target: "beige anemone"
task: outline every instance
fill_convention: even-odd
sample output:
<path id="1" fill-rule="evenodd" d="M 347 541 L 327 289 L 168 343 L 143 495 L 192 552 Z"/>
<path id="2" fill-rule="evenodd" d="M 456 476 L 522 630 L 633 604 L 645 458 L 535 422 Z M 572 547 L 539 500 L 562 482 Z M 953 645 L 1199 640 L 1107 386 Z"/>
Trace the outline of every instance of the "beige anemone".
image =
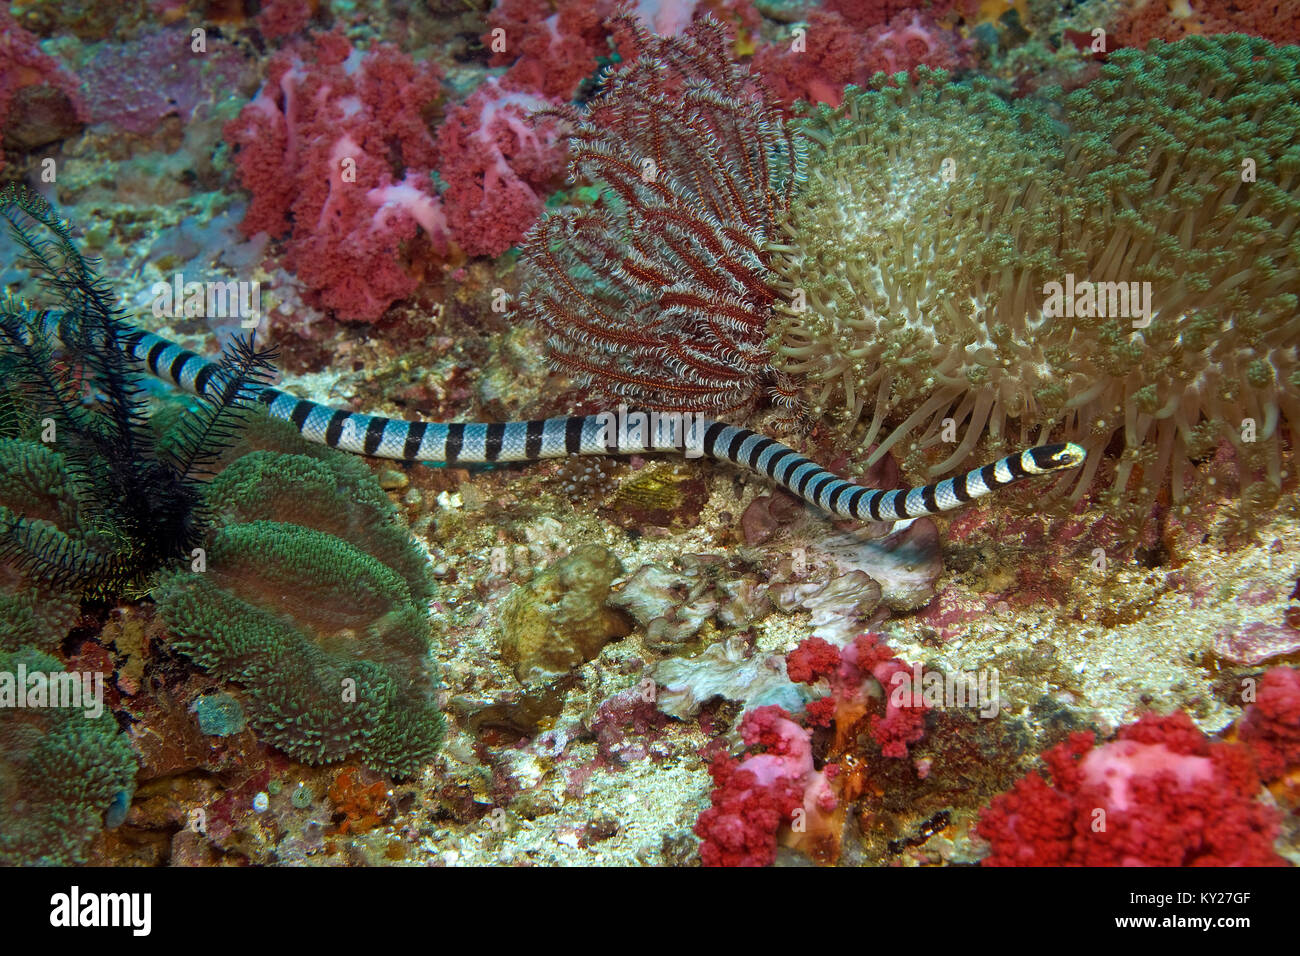
<path id="1" fill-rule="evenodd" d="M 1300 285 L 1300 153 L 1300 49 L 1230 35 L 1113 54 L 1098 80 L 1071 96 L 1007 104 L 983 84 L 955 84 L 929 73 L 912 85 L 851 93 L 838 111 L 823 110 L 806 123 L 808 184 L 791 205 L 782 246 L 773 261 L 785 296 L 771 339 L 776 367 L 803 380 L 810 410 L 875 449 L 871 462 L 893 447 L 913 467 L 945 474 L 1046 434 L 1082 442 L 1091 453 L 1085 470 L 1062 480 L 1082 495 L 1118 434 L 1123 446 L 1111 477 L 1111 504 L 1143 509 L 1164 486 L 1182 500 L 1186 467 L 1226 440 L 1237 449 L 1246 500 L 1259 505 L 1274 499 L 1284 477 L 1279 429 L 1300 423 L 1300 327 L 1295 294 Z M 1131 314 L 1076 317 L 1049 313 L 1048 283 L 1066 284 L 1071 275 L 1077 283 L 1150 283 L 1152 321 Z M 1242 181 L 1248 158 L 1256 180 Z"/>

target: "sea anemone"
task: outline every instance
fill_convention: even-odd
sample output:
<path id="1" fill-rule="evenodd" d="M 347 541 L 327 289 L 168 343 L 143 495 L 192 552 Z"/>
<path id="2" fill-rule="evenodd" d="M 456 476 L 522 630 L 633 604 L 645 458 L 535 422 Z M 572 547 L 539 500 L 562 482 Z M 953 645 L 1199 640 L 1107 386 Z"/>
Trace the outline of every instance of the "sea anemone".
<path id="1" fill-rule="evenodd" d="M 1063 177 L 1060 171 L 1060 132 L 1038 110 L 1004 103 L 983 82 L 969 86 L 945 83 L 945 75 L 922 70 L 918 83 L 850 93 L 839 110 L 821 109 L 801 130 L 810 142 L 807 184 L 796 196 L 786 224 L 787 240 L 772 264 L 785 281 L 785 302 L 778 304 L 772 339 L 776 365 L 805 382 L 810 415 L 838 417 L 849 426 L 870 415 L 862 446 L 884 439 L 869 460 L 874 463 L 917 427 L 931 422 L 920 446 L 949 415 L 969 422 L 965 437 L 933 473 L 951 469 L 968 457 L 986 427 L 992 443 L 999 442 L 1007 417 L 1029 420 L 1050 416 L 1061 369 L 1045 352 L 1039 288 L 1062 270 Z"/>
<path id="2" fill-rule="evenodd" d="M 1284 478 L 1279 430 L 1300 424 L 1300 325 L 1294 292 L 1300 275 L 1300 148 L 1293 137 L 1300 115 L 1300 49 L 1235 35 L 1197 38 L 1114 53 L 1096 81 L 1073 94 L 1007 104 L 984 83 L 954 84 L 939 72 L 875 91 L 852 91 L 838 110 L 823 108 L 803 125 L 810 141 L 806 186 L 791 206 L 782 248 L 771 264 L 786 283 L 771 341 L 776 367 L 804 380 L 809 408 L 877 446 L 867 463 L 898 447 L 910 467 L 944 474 L 1009 446 L 1053 436 L 1082 443 L 1090 453 L 1087 467 L 1060 480 L 1074 502 L 1087 490 L 1113 439 L 1123 441 L 1107 504 L 1136 518 L 1166 486 L 1175 502 L 1185 499 L 1187 468 L 1228 441 L 1237 453 L 1244 502 L 1256 510 L 1275 500 Z"/>
<path id="3" fill-rule="evenodd" d="M 1154 306 L 1150 327 L 1135 331 L 1114 317 L 1091 325 L 1074 364 L 1090 371 L 1095 385 L 1070 400 L 1080 428 L 1124 428 L 1125 448 L 1115 483 L 1121 488 L 1140 468 L 1148 488 L 1171 477 L 1174 501 L 1183 499 L 1185 464 L 1210 454 L 1219 442 L 1230 442 L 1240 463 L 1243 498 L 1258 506 L 1274 501 L 1283 479 L 1279 431 L 1283 412 L 1293 440 L 1300 425 L 1300 322 L 1296 292 L 1300 283 L 1300 147 L 1294 135 L 1300 121 L 1300 48 L 1239 35 L 1188 38 L 1175 44 L 1152 43 L 1147 53 L 1124 49 L 1113 56 L 1098 81 L 1071 95 L 1065 104 L 1071 129 L 1066 167 L 1077 175 L 1084 201 L 1078 242 L 1087 252 L 1091 276 L 1152 283 Z M 1259 470 L 1266 480 L 1249 480 Z"/>

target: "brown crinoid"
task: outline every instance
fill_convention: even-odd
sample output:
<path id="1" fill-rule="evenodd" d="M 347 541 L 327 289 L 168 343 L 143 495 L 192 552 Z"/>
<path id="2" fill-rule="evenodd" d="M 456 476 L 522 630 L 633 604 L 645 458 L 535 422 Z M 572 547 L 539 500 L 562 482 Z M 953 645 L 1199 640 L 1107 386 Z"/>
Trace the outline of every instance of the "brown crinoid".
<path id="1" fill-rule="evenodd" d="M 824 110 L 808 122 L 808 179 L 784 222 L 790 251 L 773 260 L 786 292 L 771 339 L 777 367 L 803 380 L 810 404 L 881 454 L 894 447 L 913 468 L 947 473 L 1011 446 L 1052 436 L 1078 441 L 1091 452 L 1087 467 L 1060 480 L 1077 501 L 1102 466 L 1109 482 L 1107 506 L 1132 521 L 1144 516 L 1159 493 L 1184 501 L 1191 465 L 1230 445 L 1234 450 L 1246 514 L 1272 503 L 1285 479 L 1281 430 L 1300 428 L 1300 143 L 1300 49 L 1241 36 L 1195 38 L 1112 54 L 1098 81 L 1056 102 L 1005 103 L 984 85 L 954 84 L 932 73 L 905 87 L 851 93 L 838 111 Z"/>
<path id="2" fill-rule="evenodd" d="M 628 62 L 608 74 L 601 93 L 583 113 L 567 108 L 555 111 L 572 125 L 570 179 L 587 181 L 602 190 L 600 199 L 591 209 L 559 212 L 542 220 L 527 239 L 522 262 L 525 276 L 521 311 L 547 331 L 550 361 L 600 396 L 650 409 L 723 413 L 752 407 L 767 390 L 790 391 L 772 368 L 766 342 L 773 298 L 766 245 L 788 203 L 798 167 L 795 144 L 771 98 L 729 55 L 727 31 L 715 20 L 705 17 L 679 37 L 660 38 L 647 33 L 633 18 L 623 15 L 615 23 Z"/>

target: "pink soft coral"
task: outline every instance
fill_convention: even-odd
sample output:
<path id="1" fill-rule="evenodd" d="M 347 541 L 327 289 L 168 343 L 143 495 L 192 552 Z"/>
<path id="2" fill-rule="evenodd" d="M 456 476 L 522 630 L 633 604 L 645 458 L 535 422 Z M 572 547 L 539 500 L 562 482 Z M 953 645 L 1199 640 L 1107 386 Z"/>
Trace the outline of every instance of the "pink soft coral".
<path id="1" fill-rule="evenodd" d="M 834 769 L 815 770 L 809 733 L 778 706 L 766 706 L 747 713 L 740 727 L 746 746 L 764 750 L 741 761 L 722 755 L 717 756 L 709 770 L 715 782 L 711 807 L 701 814 L 694 829 L 701 839 L 700 856 L 706 866 L 764 866 L 774 861 L 779 833 L 786 824 L 796 824 L 789 842 L 812 851 L 827 840 L 838 844 L 839 821 L 836 800 L 828 781 Z"/>
<path id="2" fill-rule="evenodd" d="M 1289 667 L 1275 667 L 1266 672 L 1259 682 L 1256 702 L 1249 706 L 1236 727 L 1239 739 L 1252 747 L 1263 779 L 1271 783 L 1290 771 L 1300 767 L 1300 670 Z"/>
<path id="3" fill-rule="evenodd" d="M 483 83 L 467 101 L 449 113 L 438 135 L 439 172 L 447 184 L 443 199 L 451 232 L 458 245 L 469 255 L 497 256 L 519 242 L 541 214 L 546 187 L 555 183 L 566 164 L 566 143 L 555 120 L 532 121 L 529 114 L 555 104 L 543 97 L 509 88 L 505 82 L 492 78 Z"/>
<path id="4" fill-rule="evenodd" d="M 1042 755 L 1053 782 L 1031 772 L 1010 791 L 995 798 L 981 816 L 977 832 L 992 845 L 986 865 L 1138 865 L 1161 866 L 1220 865 L 1282 865 L 1271 844 L 1277 831 L 1276 812 L 1255 799 L 1261 785 L 1248 750 L 1242 746 L 1209 741 L 1182 711 L 1167 717 L 1148 715 L 1120 730 L 1116 741 L 1097 747 L 1091 734 L 1077 733 Z"/>
<path id="5" fill-rule="evenodd" d="M 238 150 L 234 165 L 253 198 L 241 227 L 248 236 L 262 231 L 278 237 L 288 233 L 286 264 L 308 288 L 307 300 L 349 319 L 375 320 L 395 301 L 410 295 L 418 285 L 413 263 L 403 266 L 403 248 L 422 229 L 437 250 L 445 248 L 446 230 L 439 200 L 427 190 L 429 173 L 435 161 L 435 148 L 423 112 L 439 97 L 439 71 L 429 64 L 416 64 L 394 48 L 381 45 L 363 56 L 337 31 L 291 47 L 273 57 L 262 90 L 225 129 L 227 141 Z"/>

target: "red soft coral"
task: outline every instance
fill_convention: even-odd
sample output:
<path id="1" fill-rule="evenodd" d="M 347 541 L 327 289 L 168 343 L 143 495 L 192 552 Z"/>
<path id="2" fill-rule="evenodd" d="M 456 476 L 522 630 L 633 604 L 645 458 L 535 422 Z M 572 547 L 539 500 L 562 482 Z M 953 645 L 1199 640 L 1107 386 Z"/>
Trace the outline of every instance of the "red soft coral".
<path id="1" fill-rule="evenodd" d="M 566 142 L 554 120 L 548 118 L 536 123 L 528 118 L 532 112 L 555 104 L 536 95 L 508 88 L 506 82 L 491 78 L 448 115 L 438 136 L 439 172 L 448 185 L 442 197 L 453 238 L 468 255 L 497 256 L 517 243 L 542 214 L 545 190 L 557 180 L 566 165 Z"/>
<path id="2" fill-rule="evenodd" d="M 865 66 L 868 50 L 867 40 L 847 24 L 839 14 L 818 9 L 808 13 L 806 34 L 761 47 L 754 55 L 753 67 L 782 102 L 790 106 L 797 100 L 838 106 L 842 100 L 844 87 L 850 84 L 863 85 L 870 75 Z"/>
<path id="3" fill-rule="evenodd" d="M 746 747 L 763 749 L 739 762 L 727 757 L 715 758 L 711 769 L 715 782 L 712 807 L 699 817 L 695 832 L 704 840 L 700 853 L 706 865 L 765 865 L 773 860 L 778 840 L 818 861 L 831 862 L 838 857 L 845 803 L 862 793 L 861 773 L 842 774 L 840 764 L 828 763 L 818 772 L 812 754 L 812 731 L 799 725 L 779 706 L 766 706 L 747 713 L 739 727 Z M 807 706 L 804 719 L 812 727 L 834 725 L 836 740 L 831 749 L 834 755 L 856 755 L 858 733 L 864 722 L 881 745 L 885 756 L 906 757 L 909 745 L 921 737 L 926 707 L 908 684 L 905 701 L 889 694 L 903 683 L 894 677 L 902 673 L 910 683 L 912 672 L 875 634 L 863 634 L 841 649 L 820 638 L 808 638 L 786 656 L 787 674 L 794 682 L 812 684 L 826 680 L 832 694 Z M 878 713 L 882 694 L 892 697 Z"/>
<path id="4" fill-rule="evenodd" d="M 976 831 L 992 845 L 986 865 L 1141 865 L 1164 866 L 1213 865 L 1281 865 L 1271 845 L 1277 830 L 1276 812 L 1255 800 L 1260 784 L 1248 751 L 1242 746 L 1209 741 L 1182 711 L 1167 717 L 1149 715 L 1121 729 L 1115 741 L 1098 747 L 1090 734 L 1078 733 L 1042 755 L 1053 779 L 1051 785 L 1035 772 L 1018 782 L 1012 790 L 995 798 L 980 818 Z"/>
<path id="5" fill-rule="evenodd" d="M 1145 49 L 1151 39 L 1158 38 L 1172 42 L 1185 36 L 1237 32 L 1258 36 L 1279 44 L 1300 44 L 1300 5 L 1290 0 L 1160 0 L 1139 1 L 1122 9 L 1108 47 L 1129 46 Z"/>
<path id="6" fill-rule="evenodd" d="M 308 288 L 307 300 L 349 319 L 374 320 L 394 301 L 409 296 L 419 284 L 411 266 L 404 265 L 403 250 L 421 226 L 436 249 L 444 248 L 446 236 L 440 204 L 427 188 L 436 153 L 423 111 L 438 98 L 440 74 L 434 66 L 415 63 L 394 48 L 382 45 L 362 56 L 340 32 L 320 35 L 273 57 L 262 90 L 225 129 L 226 140 L 237 149 L 235 164 L 242 183 L 253 195 L 241 228 L 248 236 L 262 231 L 278 237 L 288 233 L 286 264 Z"/>
<path id="7" fill-rule="evenodd" d="M 926 0 L 826 0 L 824 8 L 841 16 L 855 30 L 864 31 L 887 22 L 905 10 L 923 6 Z"/>
<path id="8" fill-rule="evenodd" d="M 1239 739 L 1250 746 L 1254 752 L 1261 775 L 1268 782 L 1276 781 L 1289 771 L 1300 767 L 1300 670 L 1288 667 L 1275 667 L 1266 672 L 1259 682 L 1256 702 L 1249 706 L 1239 722 L 1237 729 Z"/>
<path id="9" fill-rule="evenodd" d="M 255 21 L 261 34 L 265 38 L 273 40 L 281 39 L 297 33 L 306 27 L 315 13 L 316 0 L 263 0 Z"/>
<path id="10" fill-rule="evenodd" d="M 914 72 L 921 65 L 936 69 L 955 70 L 965 62 L 971 45 L 918 11 L 901 11 L 891 20 L 860 31 L 838 13 L 823 10 L 812 10 L 807 17 L 807 33 L 802 39 L 802 46 L 797 48 L 793 39 L 761 47 L 754 56 L 753 67 L 787 106 L 799 99 L 838 107 L 846 85 L 865 86 L 876 73 Z"/>
<path id="11" fill-rule="evenodd" d="M 840 664 L 840 650 L 822 638 L 813 637 L 805 640 L 786 656 L 787 674 L 790 680 L 796 683 L 811 684 L 836 672 Z"/>
<path id="12" fill-rule="evenodd" d="M 773 862 L 777 846 L 776 837 L 781 825 L 789 820 L 802 801 L 802 790 L 795 781 L 781 780 L 770 786 L 759 787 L 753 772 L 739 769 L 741 763 L 724 755 L 718 755 L 709 769 L 715 785 L 712 797 L 712 806 L 701 814 L 693 830 L 702 841 L 699 851 L 704 866 L 765 866 Z"/>
<path id="13" fill-rule="evenodd" d="M 923 737 L 926 707 L 918 682 L 921 672 L 895 657 L 892 650 L 876 634 L 861 634 L 851 644 L 840 650 L 820 638 L 808 638 L 786 657 L 787 673 L 793 682 L 811 684 L 823 679 L 829 682 L 831 695 L 807 706 L 806 715 L 814 726 L 836 726 L 836 752 L 842 752 L 849 741 L 856 737 L 858 725 L 867 716 L 867 727 L 886 757 L 900 758 L 908 756 L 908 746 Z M 872 702 L 879 697 L 885 697 L 884 714 L 870 712 L 878 706 Z"/>
<path id="14" fill-rule="evenodd" d="M 611 57 L 611 17 L 619 9 L 619 0 L 496 0 L 488 17 L 488 30 L 480 38 L 491 54 L 490 65 L 509 67 L 503 79 L 510 88 L 530 91 L 564 101 L 575 98 L 583 81 L 596 75 L 602 59 Z M 639 0 L 628 5 L 628 11 L 652 32 L 662 37 L 679 35 L 698 17 L 707 13 L 737 26 L 744 36 L 756 34 L 762 19 L 749 0 Z M 627 54 L 620 44 L 619 54 Z"/>
<path id="15" fill-rule="evenodd" d="M 903 758 L 908 755 L 908 745 L 920 740 L 924 732 L 924 715 L 928 708 L 923 699 L 920 667 L 911 667 L 894 656 L 892 650 L 875 635 L 865 634 L 858 637 L 844 653 L 845 660 L 876 680 L 883 689 L 886 696 L 885 715 L 872 714 L 869 723 L 870 731 L 886 757 Z"/>
<path id="16" fill-rule="evenodd" d="M 961 66 L 969 49 L 969 43 L 959 42 L 953 32 L 940 27 L 925 15 L 914 11 L 899 13 L 887 23 L 869 30 L 866 37 L 867 55 L 865 66 L 868 76 L 878 71 L 891 75 L 901 72 L 913 73 L 919 66 L 952 71 Z"/>
<path id="17" fill-rule="evenodd" d="M 716 756 L 709 770 L 715 782 L 711 807 L 700 815 L 694 831 L 702 840 L 699 856 L 707 866 L 763 866 L 773 862 L 782 826 L 798 821 L 797 829 L 787 832 L 787 843 L 816 855 L 837 852 L 841 820 L 828 780 L 833 768 L 815 771 L 809 732 L 794 722 L 782 708 L 772 705 L 755 709 L 744 716 L 740 730 L 747 747 L 764 747 L 764 751 L 739 761 L 724 755 Z"/>
<path id="18" fill-rule="evenodd" d="M 549 97 L 567 101 L 575 95 L 581 82 L 596 71 L 599 57 L 609 55 L 605 20 L 614 12 L 615 0 L 557 0 L 556 4 L 544 0 L 498 0 L 488 17 L 489 30 L 481 39 L 492 53 L 491 66 L 510 66 L 509 78 L 519 89 L 531 89 Z"/>

